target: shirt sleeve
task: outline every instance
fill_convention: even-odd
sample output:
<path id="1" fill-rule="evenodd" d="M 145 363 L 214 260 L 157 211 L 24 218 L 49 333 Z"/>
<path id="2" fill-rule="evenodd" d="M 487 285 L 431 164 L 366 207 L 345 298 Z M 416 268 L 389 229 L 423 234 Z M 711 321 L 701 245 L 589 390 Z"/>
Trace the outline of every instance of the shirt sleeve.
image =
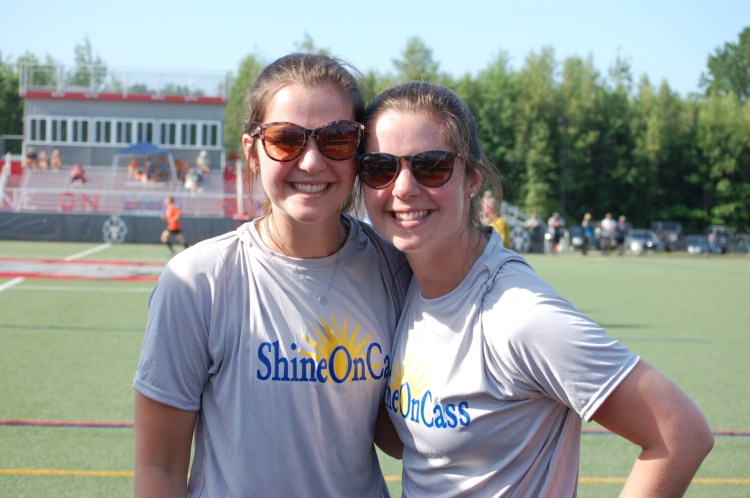
<path id="1" fill-rule="evenodd" d="M 510 262 L 503 266 L 485 298 L 482 322 L 489 359 L 488 368 L 494 379 L 508 389 L 527 397 L 542 396 L 553 399 L 575 411 L 588 422 L 603 402 L 636 365 L 640 358 L 616 340 L 608 336 L 602 328 L 587 316 L 577 311 L 573 305 L 562 297 L 530 268 L 520 263 Z"/>
<path id="2" fill-rule="evenodd" d="M 152 399 L 183 410 L 194 411 L 199 410 L 202 391 L 208 377 L 212 360 L 209 351 L 209 329 L 211 304 L 210 291 L 207 287 L 207 279 L 190 270 L 191 262 L 186 251 L 171 260 L 162 274 L 150 298 L 146 330 L 133 385 L 134 389 Z"/>

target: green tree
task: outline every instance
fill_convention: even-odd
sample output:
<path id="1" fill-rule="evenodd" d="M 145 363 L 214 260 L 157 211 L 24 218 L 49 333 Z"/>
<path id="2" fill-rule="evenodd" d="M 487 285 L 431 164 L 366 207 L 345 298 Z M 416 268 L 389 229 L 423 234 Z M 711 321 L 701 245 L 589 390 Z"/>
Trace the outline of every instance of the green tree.
<path id="1" fill-rule="evenodd" d="M 673 219 L 688 210 L 684 205 L 686 197 L 685 184 L 685 160 L 690 149 L 692 131 L 683 103 L 677 94 L 670 89 L 667 82 L 662 83 L 657 94 L 645 78 L 644 79 L 633 107 L 632 135 L 633 139 L 632 153 L 633 161 L 629 170 L 622 178 L 626 192 L 631 192 L 626 207 L 634 219 L 644 223 L 658 219 Z"/>
<path id="2" fill-rule="evenodd" d="M 23 131 L 23 102 L 19 94 L 19 80 L 16 68 L 13 64 L 4 61 L 0 52 L 0 135 L 20 135 Z M 20 142 L 15 141 L 4 144 L 4 150 L 0 151 L 2 153 L 9 151 L 13 153 L 20 153 L 21 149 Z"/>
<path id="3" fill-rule="evenodd" d="M 41 62 L 37 56 L 28 51 L 18 58 L 16 64 L 23 71 L 25 71 L 26 83 L 31 86 L 37 89 L 55 90 L 58 84 L 62 82 L 61 74 L 58 71 L 60 65 L 51 56 L 47 55 L 45 61 Z"/>
<path id="4" fill-rule="evenodd" d="M 704 210 L 705 223 L 726 224 L 742 230 L 750 229 L 750 213 L 747 208 L 750 204 L 750 136 L 747 132 L 750 128 L 750 102 L 741 103 L 736 95 L 731 94 L 723 96 L 716 95 L 709 98 L 699 111 L 696 138 L 702 163 L 702 167 L 699 174 L 705 185 Z"/>
<path id="5" fill-rule="evenodd" d="M 295 43 L 295 50 L 298 52 L 303 53 L 325 55 L 332 56 L 330 50 L 316 47 L 313 39 L 308 33 L 304 33 L 302 41 Z"/>
<path id="6" fill-rule="evenodd" d="M 572 218 L 578 219 L 587 211 L 597 212 L 597 206 L 604 200 L 599 198 L 603 184 L 613 165 L 597 155 L 597 147 L 601 142 L 607 126 L 607 112 L 603 108 L 605 91 L 601 76 L 594 66 L 591 57 L 585 60 L 578 57 L 570 57 L 563 62 L 561 83 L 556 91 L 559 111 L 558 124 L 555 135 L 558 153 L 557 159 L 560 165 L 560 211 L 567 215 L 569 224 L 573 222 Z"/>
<path id="7" fill-rule="evenodd" d="M 457 82 L 456 91 L 468 104 L 476 118 L 480 135 L 486 155 L 493 164 L 504 187 L 504 199 L 514 204 L 525 181 L 525 168 L 519 167 L 513 156 L 517 107 L 516 104 L 519 91 L 506 53 L 501 52 L 484 70 L 480 71 L 475 80 L 467 76 Z"/>
<path id="8" fill-rule="evenodd" d="M 106 80 L 108 68 L 99 55 L 94 55 L 93 49 L 90 41 L 87 36 L 82 44 L 76 45 L 74 49 L 75 55 L 75 69 L 73 73 L 67 80 L 67 84 L 77 87 L 83 87 L 95 91 L 99 91 Z"/>
<path id="9" fill-rule="evenodd" d="M 396 77 L 398 81 L 403 82 L 415 80 L 437 82 L 440 78 L 439 67 L 439 63 L 434 61 L 432 50 L 418 37 L 412 37 L 407 41 L 407 45 L 401 55 L 401 59 L 393 59 L 393 63 L 396 69 L 397 73 Z"/>
<path id="10" fill-rule="evenodd" d="M 227 104 L 225 108 L 224 141 L 224 145 L 228 153 L 237 153 L 242 155 L 241 139 L 243 132 L 243 125 L 245 118 L 246 111 L 245 104 L 245 96 L 252 83 L 260 73 L 265 65 L 256 55 L 250 54 L 243 59 L 240 64 L 238 70 L 237 75 L 233 82 L 232 87 Z"/>
<path id="11" fill-rule="evenodd" d="M 545 216 L 560 209 L 560 177 L 558 154 L 552 143 L 552 129 L 556 128 L 560 114 L 555 101 L 555 76 L 556 64 L 553 50 L 545 47 L 539 54 L 531 53 L 527 58 L 523 69 L 517 75 L 518 96 L 514 127 L 514 146 L 509 155 L 511 173 L 522 168 L 524 181 L 516 198 L 521 200 L 521 205 L 528 210 L 533 210 Z"/>
<path id="12" fill-rule="evenodd" d="M 740 34 L 738 43 L 725 43 L 723 47 L 717 48 L 713 54 L 708 59 L 708 73 L 701 76 L 701 85 L 706 88 L 706 94 L 725 95 L 733 91 L 743 103 L 750 95 L 750 27 L 746 27 Z"/>

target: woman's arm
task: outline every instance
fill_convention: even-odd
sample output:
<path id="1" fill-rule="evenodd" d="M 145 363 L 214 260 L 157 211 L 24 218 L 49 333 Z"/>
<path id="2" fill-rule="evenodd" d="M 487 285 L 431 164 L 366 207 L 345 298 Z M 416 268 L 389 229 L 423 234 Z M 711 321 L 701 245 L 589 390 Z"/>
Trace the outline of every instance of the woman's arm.
<path id="1" fill-rule="evenodd" d="M 593 419 L 604 427 L 638 445 L 642 448 L 622 491 L 621 497 L 678 497 L 683 495 L 702 462 L 713 446 L 713 436 L 705 418 L 690 398 L 665 376 L 642 360 L 609 397 L 594 415 Z"/>
<path id="2" fill-rule="evenodd" d="M 385 405 L 381 404 L 376 422 L 375 431 L 375 442 L 380 449 L 393 458 L 398 459 L 402 459 L 403 445 L 386 411 Z"/>
<path id="3" fill-rule="evenodd" d="M 192 439 L 198 413 L 181 410 L 158 402 L 136 392 L 135 397 L 134 425 L 135 431 L 135 498 L 162 497 L 179 497 L 184 498 L 187 494 L 187 476 L 191 453 Z"/>

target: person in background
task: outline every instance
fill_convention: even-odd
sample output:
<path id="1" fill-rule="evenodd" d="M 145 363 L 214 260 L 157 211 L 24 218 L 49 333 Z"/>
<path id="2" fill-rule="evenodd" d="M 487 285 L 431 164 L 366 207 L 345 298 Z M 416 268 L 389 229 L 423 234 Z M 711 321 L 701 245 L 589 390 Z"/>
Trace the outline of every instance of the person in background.
<path id="1" fill-rule="evenodd" d="M 133 158 L 134 159 L 129 160 L 127 173 L 129 178 L 137 179 L 139 174 L 139 166 L 137 160 Z"/>
<path id="2" fill-rule="evenodd" d="M 526 219 L 523 225 L 529 236 L 530 241 L 529 252 L 533 253 L 542 252 L 544 251 L 544 233 L 543 223 L 536 212 L 532 212 L 527 220 Z"/>
<path id="3" fill-rule="evenodd" d="M 198 171 L 196 167 L 188 163 L 185 174 L 184 179 L 184 188 L 194 195 L 201 190 L 199 184 L 200 180 L 200 176 Z"/>
<path id="4" fill-rule="evenodd" d="M 547 223 L 551 239 L 551 243 L 550 250 L 553 255 L 558 253 L 558 247 L 564 233 L 565 222 L 563 218 L 558 212 L 554 212 L 550 218 L 549 218 Z"/>
<path id="5" fill-rule="evenodd" d="M 70 181 L 71 185 L 86 184 L 85 170 L 80 163 L 76 163 L 70 170 Z"/>
<path id="6" fill-rule="evenodd" d="M 616 340 L 545 282 L 518 253 L 503 248 L 500 236 L 480 224 L 480 199 L 475 196 L 487 182 L 498 193 L 492 167 L 482 150 L 475 121 L 468 106 L 450 89 L 424 82 L 410 82 L 393 87 L 378 95 L 365 111 L 366 142 L 358 163 L 364 201 L 374 227 L 406 255 L 413 274 L 393 344 L 393 367 L 384 403 L 404 444 L 402 484 L 404 496 L 539 497 L 575 497 L 577 490 L 582 420 L 593 420 L 641 448 L 620 496 L 681 496 L 713 444 L 711 431 L 699 409 L 672 381 Z"/>
<path id="7" fill-rule="evenodd" d="M 38 165 L 38 153 L 34 147 L 27 147 L 25 168 L 37 169 Z"/>
<path id="8" fill-rule="evenodd" d="M 617 223 L 613 218 L 612 212 L 607 212 L 600 223 L 600 227 L 601 233 L 600 238 L 601 250 L 603 255 L 607 255 L 614 246 L 614 240 Z"/>
<path id="9" fill-rule="evenodd" d="M 595 229 L 591 213 L 586 212 L 584 215 L 581 225 L 583 233 L 583 244 L 581 248 L 582 254 L 586 256 L 591 247 L 592 247 L 595 235 Z"/>
<path id="10" fill-rule="evenodd" d="M 167 196 L 165 200 L 166 213 L 161 218 L 166 221 L 166 227 L 162 233 L 160 238 L 161 242 L 167 246 L 172 254 L 176 254 L 172 242 L 172 237 L 187 250 L 188 245 L 182 232 L 181 211 L 176 204 L 173 196 Z"/>
<path id="11" fill-rule="evenodd" d="M 614 238 L 617 251 L 621 257 L 624 253 L 625 247 L 625 242 L 627 235 L 629 231 L 629 225 L 625 215 L 619 216 L 616 226 Z"/>
<path id="12" fill-rule="evenodd" d="M 237 230 L 196 244 L 170 259 L 151 296 L 144 343 L 135 377 L 135 496 L 295 497 L 300 496 L 380 498 L 389 494 L 372 441 L 395 457 L 400 456 L 401 445 L 384 411 L 378 416 L 390 371 L 390 351 L 408 276 L 404 257 L 370 227 L 345 213 L 354 205 L 352 194 L 363 131 L 361 119 L 365 101 L 357 78 L 343 63 L 324 55 L 290 54 L 265 67 L 248 90 L 242 147 L 248 164 L 244 174 L 259 176 L 267 196 L 265 215 L 241 225 Z M 195 448 L 192 468 L 188 474 L 192 442 Z"/>
<path id="13" fill-rule="evenodd" d="M 145 160 L 141 169 L 141 173 L 140 178 L 143 183 L 147 183 L 153 179 L 155 173 L 154 168 L 153 162 L 151 156 L 147 156 Z"/>
<path id="14" fill-rule="evenodd" d="M 174 158 L 174 165 L 178 181 L 184 183 L 188 164 L 179 156 Z"/>
<path id="15" fill-rule="evenodd" d="M 500 203 L 498 203 L 497 197 L 493 195 L 491 191 L 485 191 L 482 197 L 482 223 L 495 229 L 501 236 L 503 240 L 503 246 L 507 248 L 511 248 L 512 242 L 508 225 L 502 215 Z"/>
<path id="16" fill-rule="evenodd" d="M 63 165 L 62 157 L 59 149 L 53 149 L 50 158 L 50 165 L 53 171 L 59 171 L 62 169 Z"/>
<path id="17" fill-rule="evenodd" d="M 211 170 L 211 162 L 206 150 L 201 150 L 196 160 L 196 165 L 198 169 L 199 175 L 203 176 L 209 174 Z"/>
<path id="18" fill-rule="evenodd" d="M 41 150 L 38 155 L 38 166 L 41 170 L 45 170 L 46 171 L 49 167 L 49 158 L 48 154 L 46 150 Z"/>

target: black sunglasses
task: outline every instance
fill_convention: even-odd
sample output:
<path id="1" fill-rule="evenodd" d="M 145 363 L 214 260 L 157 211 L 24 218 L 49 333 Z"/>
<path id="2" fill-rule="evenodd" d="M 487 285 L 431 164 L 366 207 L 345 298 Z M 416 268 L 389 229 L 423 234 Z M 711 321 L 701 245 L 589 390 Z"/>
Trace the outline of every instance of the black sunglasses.
<path id="1" fill-rule="evenodd" d="M 423 152 L 409 156 L 396 156 L 385 153 L 366 153 L 358 156 L 358 170 L 361 181 L 371 188 L 380 189 L 389 186 L 398 176 L 402 161 L 406 160 L 415 179 L 421 184 L 427 187 L 440 187 L 449 181 L 453 173 L 455 158 L 461 156 L 453 152 L 436 150 Z"/>
<path id="2" fill-rule="evenodd" d="M 285 162 L 293 160 L 300 156 L 305 147 L 308 137 L 315 137 L 319 151 L 328 158 L 334 160 L 343 160 L 351 158 L 357 153 L 364 126 L 358 122 L 344 120 L 332 122 L 311 130 L 290 122 L 274 122 L 260 125 L 250 134 L 251 138 L 260 137 L 266 154 L 275 161 Z"/>

